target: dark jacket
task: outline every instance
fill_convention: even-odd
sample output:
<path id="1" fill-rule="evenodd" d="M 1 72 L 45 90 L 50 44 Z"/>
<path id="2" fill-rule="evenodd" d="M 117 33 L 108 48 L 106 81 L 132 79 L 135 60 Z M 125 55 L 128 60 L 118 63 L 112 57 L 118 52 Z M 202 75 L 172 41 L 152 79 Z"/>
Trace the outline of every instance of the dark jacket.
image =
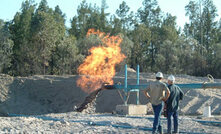
<path id="1" fill-rule="evenodd" d="M 184 95 L 183 91 L 176 85 L 172 84 L 173 85 L 168 85 L 168 87 L 170 91 L 170 95 L 167 101 L 166 100 L 167 106 L 167 111 L 174 112 L 178 110 L 179 102 L 179 100 L 182 100 Z"/>

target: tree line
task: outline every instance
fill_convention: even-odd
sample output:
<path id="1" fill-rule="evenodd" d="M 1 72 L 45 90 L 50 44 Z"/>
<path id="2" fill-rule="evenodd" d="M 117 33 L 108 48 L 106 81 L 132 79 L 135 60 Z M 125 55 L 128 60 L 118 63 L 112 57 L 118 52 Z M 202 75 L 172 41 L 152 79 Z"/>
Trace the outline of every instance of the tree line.
<path id="1" fill-rule="evenodd" d="M 114 15 L 106 12 L 107 7 L 106 0 L 102 0 L 101 6 L 93 5 L 84 0 L 78 5 L 77 14 L 71 20 L 71 28 L 65 27 L 65 15 L 57 5 L 54 9 L 49 7 L 46 0 L 42 0 L 38 5 L 32 0 L 27 0 L 22 3 L 21 8 L 14 16 L 13 20 L 9 21 L 0 20 L 0 73 L 3 73 L 15 76 L 25 76 L 39 74 L 49 75 L 76 74 L 78 66 L 84 61 L 85 57 L 89 55 L 89 49 L 94 46 L 101 45 L 101 40 L 96 36 L 86 36 L 87 30 L 93 28 L 111 35 L 120 35 L 123 39 L 121 46 L 122 51 L 127 57 L 122 64 L 128 64 L 129 67 L 136 69 L 138 63 L 142 72 L 154 72 L 161 71 L 165 73 L 182 74 L 186 74 L 198 76 L 203 76 L 210 74 L 217 78 L 221 78 L 221 20 L 217 21 L 216 18 L 218 15 L 216 7 L 211 0 L 201 0 L 201 2 L 190 0 L 185 7 L 186 14 L 189 18 L 189 22 L 186 22 L 183 29 L 177 26 L 176 21 L 176 16 L 163 12 L 158 4 L 157 0 L 143 0 L 142 6 L 135 12 L 131 11 L 125 0 L 120 4 Z"/>

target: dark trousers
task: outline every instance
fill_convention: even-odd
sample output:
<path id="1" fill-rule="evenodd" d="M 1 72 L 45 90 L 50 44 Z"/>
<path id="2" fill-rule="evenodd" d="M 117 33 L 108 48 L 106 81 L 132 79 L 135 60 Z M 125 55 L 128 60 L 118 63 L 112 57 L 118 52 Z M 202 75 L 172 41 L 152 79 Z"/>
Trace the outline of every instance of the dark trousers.
<path id="1" fill-rule="evenodd" d="M 171 133 L 171 129 L 172 125 L 171 127 L 172 121 L 171 117 L 173 116 L 174 130 L 174 132 L 178 132 L 178 112 L 177 111 L 173 111 L 172 113 L 172 111 L 168 111 L 167 119 L 167 123 L 168 133 Z"/>
<path id="2" fill-rule="evenodd" d="M 153 133 L 157 132 L 155 131 L 158 130 L 161 134 L 162 132 L 162 128 L 160 118 L 162 112 L 163 104 L 162 102 L 161 104 L 157 105 L 152 105 L 154 112 L 154 116 L 153 129 Z"/>

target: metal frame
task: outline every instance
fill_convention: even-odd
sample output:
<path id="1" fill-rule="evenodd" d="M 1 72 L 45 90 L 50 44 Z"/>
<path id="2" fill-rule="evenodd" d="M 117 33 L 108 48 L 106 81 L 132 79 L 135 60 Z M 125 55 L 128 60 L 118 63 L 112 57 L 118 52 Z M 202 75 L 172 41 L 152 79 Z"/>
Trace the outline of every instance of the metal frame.
<path id="1" fill-rule="evenodd" d="M 108 89 L 113 89 L 122 90 L 122 88 L 125 93 L 123 98 L 124 100 L 124 104 L 127 105 L 127 101 L 129 96 L 128 92 L 137 92 L 136 97 L 136 104 L 140 104 L 139 99 L 139 94 L 140 90 L 145 90 L 147 88 L 148 84 L 139 84 L 139 65 L 137 65 L 137 84 L 135 85 L 128 85 L 127 80 L 127 64 L 125 64 L 125 76 L 124 85 L 105 85 L 105 88 Z M 214 83 L 210 82 L 212 83 L 197 83 L 181 84 L 175 84 L 178 86 L 182 89 L 189 89 L 187 90 L 194 89 L 199 89 L 216 88 L 221 88 L 221 83 Z"/>

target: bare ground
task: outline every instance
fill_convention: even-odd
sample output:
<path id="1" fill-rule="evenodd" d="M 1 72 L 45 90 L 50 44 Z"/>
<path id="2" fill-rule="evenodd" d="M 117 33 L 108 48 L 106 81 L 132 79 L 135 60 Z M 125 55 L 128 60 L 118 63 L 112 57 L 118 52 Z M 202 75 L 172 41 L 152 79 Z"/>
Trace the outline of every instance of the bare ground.
<path id="1" fill-rule="evenodd" d="M 0 114 L 3 116 L 14 116 L 12 117 L 0 117 L 0 132 L 9 133 L 27 132 L 28 133 L 42 133 L 40 132 L 49 133 L 149 133 L 152 125 L 152 108 L 142 93 L 140 93 L 140 100 L 141 104 L 147 104 L 148 108 L 148 115 L 135 117 L 127 117 L 111 114 L 115 109 L 116 105 L 123 104 L 123 102 L 117 90 L 105 90 L 100 92 L 95 102 L 95 109 L 88 112 L 94 114 L 79 113 L 73 112 L 83 101 L 88 94 L 83 92 L 80 88 L 76 86 L 76 81 L 80 76 L 41 76 L 19 77 L 13 77 L 1 74 L 0 77 Z M 198 120 L 210 120 L 220 122 L 221 120 L 220 114 L 221 110 L 221 89 L 196 89 L 192 90 L 184 90 L 185 94 L 184 100 L 180 103 L 180 130 L 184 133 L 221 133 L 221 128 L 220 123 L 216 124 L 206 123 L 199 122 Z M 176 75 L 176 83 L 201 83 L 209 80 L 205 77 L 196 77 L 185 75 Z M 204 118 L 201 116 L 203 111 L 204 106 L 210 104 L 212 113 L 216 117 L 210 118 Z M 150 80 L 154 80 L 154 74 L 150 73 L 140 73 L 140 83 L 143 84 Z M 132 70 L 128 70 L 128 84 L 136 84 L 136 72 Z M 122 72 L 119 72 L 114 79 L 114 83 L 124 83 L 124 76 Z M 135 104 L 135 93 L 131 93 L 128 103 Z M 221 82 L 221 79 L 215 79 L 215 82 Z M 166 120 L 163 120 L 164 127 L 166 127 Z M 51 118 L 45 118 L 44 116 L 49 117 Z"/>

